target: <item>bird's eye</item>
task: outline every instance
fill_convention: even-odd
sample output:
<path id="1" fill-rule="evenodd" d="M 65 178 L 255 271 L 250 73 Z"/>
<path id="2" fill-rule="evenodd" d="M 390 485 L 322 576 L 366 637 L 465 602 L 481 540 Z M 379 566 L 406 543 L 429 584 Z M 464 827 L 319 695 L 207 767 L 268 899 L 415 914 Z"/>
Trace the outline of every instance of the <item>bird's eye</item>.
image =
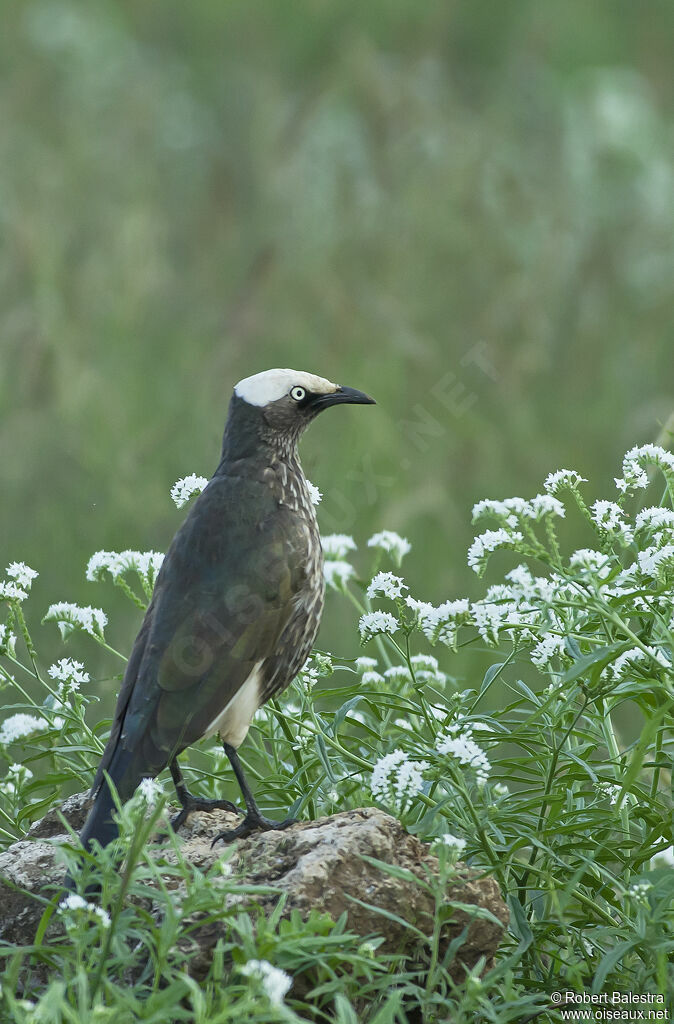
<path id="1" fill-rule="evenodd" d="M 299 386 L 294 386 L 290 391 L 290 396 L 295 402 L 300 402 L 304 399 L 306 395 L 306 391 L 303 387 Z"/>

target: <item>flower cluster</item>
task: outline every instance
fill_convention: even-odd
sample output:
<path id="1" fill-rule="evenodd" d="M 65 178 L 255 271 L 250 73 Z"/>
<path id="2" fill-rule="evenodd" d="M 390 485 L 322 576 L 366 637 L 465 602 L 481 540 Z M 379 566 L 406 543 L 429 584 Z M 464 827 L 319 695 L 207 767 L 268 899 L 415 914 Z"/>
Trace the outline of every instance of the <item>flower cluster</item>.
<path id="1" fill-rule="evenodd" d="M 359 623 L 359 629 L 362 642 L 365 643 L 375 636 L 382 634 L 386 634 L 391 635 L 399 630 L 400 627 L 397 619 L 393 614 L 380 611 L 374 611 L 363 614 L 360 618 Z"/>
<path id="2" fill-rule="evenodd" d="M 370 788 L 373 797 L 383 803 L 392 804 L 399 811 L 405 811 L 413 800 L 423 789 L 423 772 L 431 766 L 427 761 L 410 760 L 408 754 L 399 748 L 377 760 L 371 775 Z"/>
<path id="3" fill-rule="evenodd" d="M 524 540 L 522 532 L 503 528 L 496 530 L 488 530 L 476 537 L 473 541 L 468 552 L 468 564 L 474 571 L 480 575 L 484 572 L 489 555 L 498 549 L 512 549 Z"/>
<path id="4" fill-rule="evenodd" d="M 282 970 L 275 967 L 266 960 L 252 959 L 239 968 L 241 974 L 256 980 L 261 983 L 262 990 L 272 1005 L 280 1006 L 293 983 L 292 977 Z"/>
<path id="5" fill-rule="evenodd" d="M 399 567 L 404 556 L 411 550 L 411 546 L 408 540 L 393 531 L 385 530 L 371 536 L 367 543 L 368 547 L 374 548 L 378 548 L 391 555 Z"/>
<path id="6" fill-rule="evenodd" d="M 87 565 L 86 578 L 90 581 L 101 581 L 107 572 L 115 582 L 129 572 L 135 572 L 150 589 L 154 586 L 155 581 L 164 559 L 164 554 L 155 551 L 143 552 L 132 550 L 127 550 L 120 552 L 110 552 L 101 550 L 92 555 Z"/>
<path id="7" fill-rule="evenodd" d="M 64 639 L 68 637 L 76 628 L 100 639 L 103 639 L 105 627 L 108 621 L 107 616 L 102 609 L 89 606 L 82 607 L 72 603 L 60 602 L 51 605 L 43 619 L 43 622 L 53 621 L 57 623 Z"/>
<path id="8" fill-rule="evenodd" d="M 602 532 L 610 537 L 618 539 L 623 546 L 628 546 L 632 543 L 634 536 L 633 530 L 625 520 L 623 511 L 617 503 L 606 500 L 596 500 L 592 506 L 592 517 Z"/>
<path id="9" fill-rule="evenodd" d="M 49 667 L 48 673 L 51 678 L 58 682 L 57 697 L 60 703 L 65 701 L 68 695 L 79 690 L 82 683 L 86 683 L 90 681 L 89 673 L 85 671 L 83 663 L 67 658 L 63 658 Z"/>
<path id="10" fill-rule="evenodd" d="M 22 562 L 12 562 L 7 567 L 5 571 L 10 580 L 0 581 L 0 600 L 4 599 L 19 602 L 26 600 L 34 580 L 40 574 Z"/>
<path id="11" fill-rule="evenodd" d="M 459 721 L 451 726 L 437 737 L 436 748 L 439 755 L 448 755 L 458 760 L 459 764 L 475 771 L 476 778 L 478 785 L 485 785 L 492 767 L 484 751 L 474 739 L 475 724 Z"/>
<path id="12" fill-rule="evenodd" d="M 71 914 L 74 912 L 83 911 L 97 918 L 103 928 L 109 928 L 111 924 L 111 920 L 109 914 L 100 906 L 92 902 L 88 902 L 82 897 L 76 894 L 70 894 L 58 904 L 59 911 L 65 914 Z"/>
<path id="13" fill-rule="evenodd" d="M 17 741 L 22 740 L 48 729 L 48 722 L 25 713 L 17 713 L 4 720 L 0 728 L 0 747 L 5 746 Z"/>
<path id="14" fill-rule="evenodd" d="M 339 560 L 344 559 L 349 552 L 357 550 L 357 546 L 352 536 L 341 534 L 333 534 L 321 537 L 322 548 L 326 559 L 335 559 Z"/>
<path id="15" fill-rule="evenodd" d="M 0 654 L 10 653 L 12 656 L 15 653 L 16 635 L 4 624 L 0 624 Z"/>
<path id="16" fill-rule="evenodd" d="M 392 600 L 394 600 L 403 596 L 403 591 L 408 589 L 401 578 L 389 572 L 378 572 L 371 581 L 367 589 L 366 594 L 367 598 L 373 598 L 380 594 Z"/>
<path id="17" fill-rule="evenodd" d="M 140 796 L 148 808 L 154 807 L 158 800 L 163 794 L 163 788 L 160 782 L 153 778 L 146 777 L 141 780 L 137 791 Z"/>
<path id="18" fill-rule="evenodd" d="M 347 562 L 339 559 L 331 559 L 324 562 L 324 574 L 326 585 L 335 589 L 343 591 L 350 579 L 355 578 L 356 572 L 354 566 Z"/>
<path id="19" fill-rule="evenodd" d="M 624 494 L 635 489 L 645 489 L 648 485 L 648 476 L 643 466 L 649 464 L 657 466 L 662 470 L 666 478 L 674 475 L 674 455 L 661 447 L 653 444 L 646 444 L 641 446 L 635 446 L 625 454 L 622 467 L 623 473 L 622 478 L 615 478 L 616 488 Z"/>
<path id="20" fill-rule="evenodd" d="M 193 495 L 201 493 L 205 488 L 209 482 L 207 478 L 193 473 L 176 481 L 174 485 L 171 487 L 170 496 L 178 508 L 182 507 L 190 500 Z"/>
<path id="21" fill-rule="evenodd" d="M 561 469 L 548 474 L 544 482 L 544 487 L 547 492 L 552 495 L 557 495 L 560 491 L 565 489 L 575 491 L 580 483 L 587 482 L 586 478 L 583 478 L 576 470 Z"/>
<path id="22" fill-rule="evenodd" d="M 33 772 L 23 764 L 18 763 L 14 763 L 9 766 L 4 779 L 0 784 L 0 794 L 12 803 L 20 793 L 23 787 L 33 776 Z"/>

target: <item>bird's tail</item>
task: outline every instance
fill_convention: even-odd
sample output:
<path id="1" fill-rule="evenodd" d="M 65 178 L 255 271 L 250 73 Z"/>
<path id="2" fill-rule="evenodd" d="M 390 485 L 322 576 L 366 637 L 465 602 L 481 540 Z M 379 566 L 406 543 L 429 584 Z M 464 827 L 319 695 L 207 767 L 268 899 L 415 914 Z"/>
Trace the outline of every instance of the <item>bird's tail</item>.
<path id="1" fill-rule="evenodd" d="M 80 834 L 80 842 L 85 849 L 90 850 L 95 839 L 103 848 L 116 838 L 119 830 L 112 817 L 116 807 L 107 777 L 104 776 L 93 803 Z M 114 784 L 120 800 L 124 802 L 133 794 L 142 776 L 134 767 L 132 753 L 118 747 L 111 759 L 106 773 Z M 73 877 L 68 873 L 64 884 L 67 889 L 72 890 L 76 887 Z"/>

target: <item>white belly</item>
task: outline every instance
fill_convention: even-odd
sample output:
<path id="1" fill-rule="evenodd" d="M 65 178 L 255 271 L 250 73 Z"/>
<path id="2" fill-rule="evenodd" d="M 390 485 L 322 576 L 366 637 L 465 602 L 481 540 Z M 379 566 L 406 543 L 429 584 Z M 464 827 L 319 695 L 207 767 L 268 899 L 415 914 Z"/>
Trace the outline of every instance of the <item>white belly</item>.
<path id="1" fill-rule="evenodd" d="M 225 707 L 208 726 L 204 734 L 204 738 L 220 732 L 221 739 L 236 748 L 243 742 L 253 717 L 259 706 L 259 687 L 260 671 L 263 661 L 259 661 L 255 666 L 249 676 Z"/>

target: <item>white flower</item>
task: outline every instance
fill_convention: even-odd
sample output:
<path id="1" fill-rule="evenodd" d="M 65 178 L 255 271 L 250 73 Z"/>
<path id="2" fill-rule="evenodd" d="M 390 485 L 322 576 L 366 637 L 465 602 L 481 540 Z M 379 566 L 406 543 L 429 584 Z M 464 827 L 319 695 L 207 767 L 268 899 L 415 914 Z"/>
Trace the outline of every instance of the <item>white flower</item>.
<path id="1" fill-rule="evenodd" d="M 594 784 L 594 788 L 598 795 L 603 798 L 609 799 L 610 803 L 612 806 L 616 804 L 622 790 L 620 785 L 602 781 L 599 781 Z"/>
<path id="2" fill-rule="evenodd" d="M 101 579 L 105 571 L 112 571 L 110 567 L 114 562 L 117 557 L 116 553 L 100 550 L 92 555 L 87 563 L 86 576 L 87 580 L 93 582 Z"/>
<path id="3" fill-rule="evenodd" d="M 462 764 L 475 770 L 478 785 L 483 785 L 487 780 L 491 767 L 490 763 L 485 753 L 473 738 L 473 726 L 459 722 L 448 728 L 445 734 L 439 734 L 436 739 L 436 749 L 439 754 L 444 755 L 448 754 L 456 758 Z"/>
<path id="4" fill-rule="evenodd" d="M 370 786 L 373 797 L 383 802 L 392 801 L 398 810 L 403 810 L 423 788 L 423 771 L 430 767 L 427 761 L 410 761 L 406 752 L 399 748 L 377 760 L 373 769 Z"/>
<path id="5" fill-rule="evenodd" d="M 552 634 L 548 634 L 532 650 L 530 656 L 532 663 L 538 667 L 542 668 L 549 664 L 554 657 L 563 657 L 567 655 L 564 641 L 564 637 Z"/>
<path id="6" fill-rule="evenodd" d="M 444 845 L 456 850 L 458 854 L 462 853 L 466 846 L 466 841 L 449 833 L 445 833 L 439 837 L 439 841 Z"/>
<path id="7" fill-rule="evenodd" d="M 643 464 L 655 464 L 666 474 L 674 471 L 674 455 L 661 447 L 653 444 L 646 444 L 641 446 L 636 446 L 626 453 L 623 459 L 623 478 L 615 478 L 616 487 L 623 493 L 636 488 L 645 489 L 648 485 L 648 476 L 643 468 Z"/>
<path id="8" fill-rule="evenodd" d="M 311 665 L 310 659 L 308 659 L 300 672 L 301 677 L 307 690 L 311 691 L 315 685 L 319 677 L 319 670 Z"/>
<path id="9" fill-rule="evenodd" d="M 408 683 L 412 682 L 412 675 L 407 665 L 395 665 L 388 668 L 384 673 L 385 678 L 390 682 L 399 683 Z"/>
<path id="10" fill-rule="evenodd" d="M 8 650 L 10 654 L 15 654 L 16 635 L 8 630 L 7 626 L 3 624 L 0 624 L 0 654 L 5 654 Z"/>
<path id="11" fill-rule="evenodd" d="M 523 540 L 523 536 L 519 531 L 511 532 L 502 528 L 495 531 L 486 531 L 475 538 L 468 551 L 468 565 L 478 574 L 483 571 L 490 553 L 501 547 L 512 547 Z"/>
<path id="12" fill-rule="evenodd" d="M 637 560 L 639 569 L 644 575 L 654 579 L 660 578 L 669 567 L 674 557 L 674 544 L 667 544 L 660 548 L 653 546 L 649 547 L 638 553 Z"/>
<path id="13" fill-rule="evenodd" d="M 503 796 L 507 796 L 509 793 L 509 789 L 507 785 L 502 783 L 496 783 L 493 787 L 493 793 L 499 797 Z"/>
<path id="14" fill-rule="evenodd" d="M 507 499 L 503 500 L 491 499 L 482 499 L 472 506 L 472 522 L 474 523 L 486 517 L 497 519 L 510 528 L 517 526 L 518 516 L 524 514 L 529 507 L 523 499 Z"/>
<path id="15" fill-rule="evenodd" d="M 565 507 L 560 500 L 548 494 L 538 494 L 531 499 L 529 503 L 529 509 L 526 514 L 528 518 L 540 520 L 549 515 L 565 518 Z"/>
<path id="16" fill-rule="evenodd" d="M 277 1005 L 282 1004 L 285 997 L 293 983 L 292 977 L 282 970 L 275 967 L 266 960 L 251 959 L 239 969 L 244 976 L 251 977 L 261 982 L 264 993 L 272 1004 Z"/>
<path id="17" fill-rule="evenodd" d="M 86 574 L 87 580 L 92 581 L 102 580 L 106 571 L 115 580 L 129 571 L 134 571 L 147 580 L 149 584 L 153 585 L 164 559 L 163 553 L 153 551 L 143 552 L 132 550 L 126 550 L 122 552 L 99 551 L 90 557 L 87 567 Z"/>
<path id="18" fill-rule="evenodd" d="M 83 910 L 98 917 L 101 923 L 102 927 L 107 928 L 111 926 L 111 920 L 109 915 L 103 908 L 92 902 L 88 902 L 78 895 L 78 894 L 70 894 L 59 903 L 58 909 L 63 912 Z"/>
<path id="19" fill-rule="evenodd" d="M 333 534 L 321 538 L 321 542 L 325 558 L 344 559 L 348 552 L 358 549 L 353 537 L 343 534 Z"/>
<path id="20" fill-rule="evenodd" d="M 626 891 L 626 896 L 639 904 L 646 906 L 648 905 L 648 893 L 653 887 L 651 882 L 636 882 L 629 886 Z"/>
<path id="21" fill-rule="evenodd" d="M 402 597 L 403 591 L 408 589 L 401 578 L 389 572 L 378 572 L 371 581 L 367 589 L 367 597 L 371 599 L 380 593 L 393 600 Z"/>
<path id="22" fill-rule="evenodd" d="M 311 502 L 314 506 L 318 506 L 321 503 L 323 495 L 317 487 L 308 480 L 306 482 Z"/>
<path id="23" fill-rule="evenodd" d="M 155 778 L 143 778 L 138 787 L 138 791 L 148 807 L 152 808 L 163 793 L 163 787 Z"/>
<path id="24" fill-rule="evenodd" d="M 78 689 L 81 683 L 86 683 L 90 681 L 89 673 L 84 670 L 84 664 L 66 657 L 49 666 L 48 672 L 49 676 L 54 679 L 64 683 L 70 683 L 70 689 Z"/>
<path id="25" fill-rule="evenodd" d="M 56 621 L 64 639 L 77 627 L 93 636 L 103 638 L 104 629 L 108 621 L 106 614 L 100 609 L 89 606 L 81 607 L 75 604 L 65 602 L 61 602 L 50 606 L 42 622 Z"/>
<path id="26" fill-rule="evenodd" d="M 367 543 L 369 547 L 377 547 L 393 555 L 397 564 L 400 565 L 403 557 L 411 550 L 411 545 L 407 539 L 402 537 L 393 531 L 384 530 L 370 537 Z"/>
<path id="27" fill-rule="evenodd" d="M 359 621 L 359 629 L 362 642 L 367 642 L 373 637 L 379 634 L 387 634 L 391 635 L 399 630 L 399 624 L 396 618 L 390 613 L 379 611 L 374 611 L 362 615 Z"/>
<path id="28" fill-rule="evenodd" d="M 59 903 L 59 910 L 70 910 L 87 909 L 87 901 L 83 899 L 80 895 L 72 893 L 65 898 Z"/>
<path id="29" fill-rule="evenodd" d="M 363 673 L 361 681 L 364 686 L 375 686 L 385 682 L 384 678 L 380 673 L 370 670 Z"/>
<path id="30" fill-rule="evenodd" d="M 180 508 L 187 503 L 194 494 L 202 493 L 208 483 L 208 479 L 202 476 L 198 476 L 193 473 L 176 481 L 172 487 L 170 493 L 172 499 L 178 508 Z"/>
<path id="31" fill-rule="evenodd" d="M 378 664 L 377 659 L 365 656 L 362 656 L 355 659 L 355 667 L 359 672 L 363 672 L 367 670 L 372 670 L 376 668 Z"/>
<path id="32" fill-rule="evenodd" d="M 25 590 L 30 590 L 33 580 L 39 576 L 39 573 L 22 562 L 13 562 L 7 566 L 6 571 L 7 575 L 15 580 L 16 585 Z"/>
<path id="33" fill-rule="evenodd" d="M 471 604 L 471 616 L 482 638 L 488 643 L 498 644 L 499 631 L 509 618 L 510 606 L 506 604 L 498 604 L 484 601 Z"/>
<path id="34" fill-rule="evenodd" d="M 0 746 L 9 744 L 15 741 L 29 737 L 48 728 L 48 723 L 45 721 L 24 713 L 17 713 L 4 720 L 0 728 Z"/>
<path id="35" fill-rule="evenodd" d="M 618 682 L 631 676 L 633 672 L 634 665 L 638 663 L 644 663 L 652 669 L 652 662 L 655 661 L 664 668 L 671 668 L 670 663 L 661 650 L 648 646 L 646 651 L 635 647 L 622 653 L 602 671 L 602 677 L 611 679 Z"/>
<path id="36" fill-rule="evenodd" d="M 406 603 L 416 612 L 417 624 L 432 645 L 440 641 L 456 650 L 457 635 L 459 626 L 470 623 L 471 619 L 469 601 L 463 598 L 445 602 L 439 606 L 435 607 L 427 602 L 420 602 L 407 596 Z"/>
<path id="37" fill-rule="evenodd" d="M 439 666 L 438 661 L 434 656 L 423 654 L 419 654 L 411 656 L 411 662 L 416 671 L 426 671 L 435 674 L 438 672 Z"/>
<path id="38" fill-rule="evenodd" d="M 329 560 L 324 562 L 324 576 L 327 585 L 339 590 L 343 590 L 350 579 L 356 575 L 356 570 L 350 563 L 340 560 Z"/>
<path id="39" fill-rule="evenodd" d="M 599 527 L 608 534 L 617 537 L 626 547 L 633 541 L 633 531 L 624 519 L 624 514 L 620 506 L 613 502 L 604 500 L 596 500 L 592 506 L 592 518 Z"/>
<path id="40" fill-rule="evenodd" d="M 657 506 L 659 507 L 650 507 L 642 510 L 637 514 L 635 522 L 636 531 L 646 530 L 649 532 L 664 528 L 670 531 L 674 531 L 674 510 Z"/>
<path id="41" fill-rule="evenodd" d="M 13 582 L 0 581 L 0 598 L 4 598 L 9 600 L 24 601 L 28 596 L 28 592 Z"/>
<path id="42" fill-rule="evenodd" d="M 518 566 L 506 573 L 505 578 L 521 589 L 523 593 L 530 595 L 535 592 L 534 583 L 534 578 L 529 568 L 524 563 L 520 563 Z"/>
<path id="43" fill-rule="evenodd" d="M 558 491 L 564 488 L 574 490 L 579 483 L 588 481 L 584 478 L 575 470 L 562 469 L 551 473 L 547 476 L 544 483 L 544 487 L 547 492 L 552 495 L 556 495 Z"/>
<path id="44" fill-rule="evenodd" d="M 33 777 L 32 771 L 22 764 L 14 763 L 9 766 L 4 780 L 0 785 L 0 793 L 11 800 L 20 792 L 21 787 Z"/>
<path id="45" fill-rule="evenodd" d="M 569 559 L 569 568 L 576 569 L 590 573 L 600 579 L 604 579 L 610 574 L 611 568 L 611 560 L 608 554 L 592 549 L 578 549 L 572 553 Z"/>

